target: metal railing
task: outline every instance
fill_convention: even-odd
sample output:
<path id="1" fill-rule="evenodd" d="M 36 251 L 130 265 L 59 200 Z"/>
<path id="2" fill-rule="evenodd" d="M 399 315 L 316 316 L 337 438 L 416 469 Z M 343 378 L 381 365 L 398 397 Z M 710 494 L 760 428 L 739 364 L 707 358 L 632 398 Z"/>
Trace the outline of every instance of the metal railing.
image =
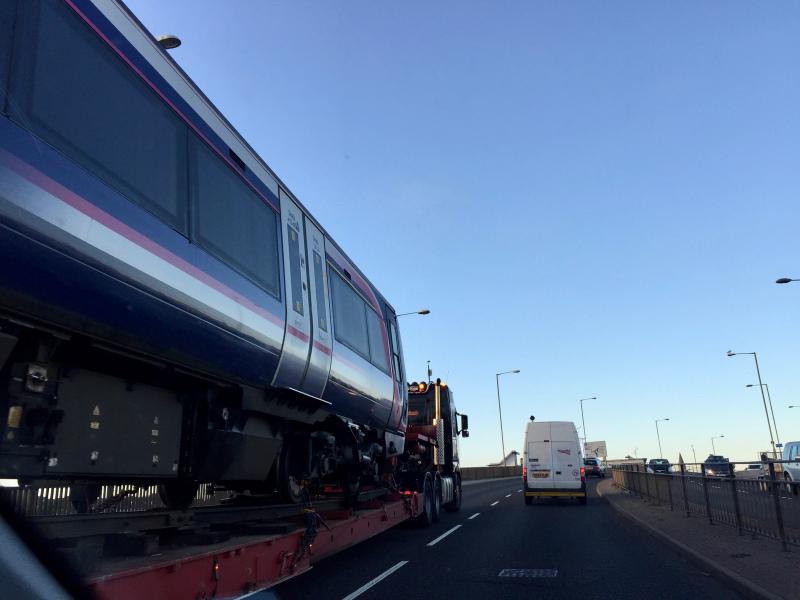
<path id="1" fill-rule="evenodd" d="M 64 486 L 38 487 L 31 486 L 13 487 L 0 487 L 0 500 L 17 514 L 25 516 L 64 515 L 77 513 L 70 499 L 71 488 L 68 484 Z M 132 492 L 110 505 L 104 512 L 132 512 L 166 508 L 158 493 L 158 486 L 112 485 L 114 486 L 101 486 L 97 504 L 107 501 L 127 490 Z M 193 502 L 192 506 L 203 506 L 219 503 L 220 495 L 215 495 L 208 484 L 200 486 Z"/>
<path id="2" fill-rule="evenodd" d="M 672 511 L 682 511 L 689 517 L 695 515 L 707 519 L 710 524 L 723 524 L 737 528 L 740 536 L 746 532 L 779 540 L 786 551 L 787 544 L 800 545 L 800 482 L 789 481 L 782 466 L 790 461 L 763 461 L 760 470 L 735 471 L 735 465 L 752 463 L 729 463 L 728 473 L 716 473 L 713 465 L 698 463 L 673 465 L 667 473 L 654 472 L 642 462 L 612 466 L 612 473 L 615 484 L 643 498 L 648 498 L 668 507 Z"/>

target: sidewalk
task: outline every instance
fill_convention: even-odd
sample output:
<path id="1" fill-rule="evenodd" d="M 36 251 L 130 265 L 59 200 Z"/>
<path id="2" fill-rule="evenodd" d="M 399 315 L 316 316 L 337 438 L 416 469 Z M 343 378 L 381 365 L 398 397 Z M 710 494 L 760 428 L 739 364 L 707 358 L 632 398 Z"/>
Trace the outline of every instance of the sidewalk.
<path id="1" fill-rule="evenodd" d="M 747 596 L 757 598 L 800 599 L 800 547 L 791 547 L 789 552 L 782 551 L 780 542 L 762 537 L 754 538 L 749 534 L 739 535 L 735 528 L 720 524 L 710 525 L 706 519 L 698 516 L 687 517 L 684 511 L 670 511 L 669 506 L 660 506 L 652 501 L 646 501 L 615 486 L 611 479 L 604 479 L 597 486 L 597 493 L 624 517 L 641 526 L 703 568 L 734 585 L 738 590 Z"/>

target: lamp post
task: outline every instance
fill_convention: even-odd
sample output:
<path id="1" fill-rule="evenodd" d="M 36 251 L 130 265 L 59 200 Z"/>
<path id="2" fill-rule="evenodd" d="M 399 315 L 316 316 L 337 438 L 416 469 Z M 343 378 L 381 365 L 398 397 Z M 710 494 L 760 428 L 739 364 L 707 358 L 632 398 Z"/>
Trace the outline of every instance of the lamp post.
<path id="1" fill-rule="evenodd" d="M 788 407 L 789 409 L 796 408 L 800 408 L 800 405 L 789 405 Z"/>
<path id="2" fill-rule="evenodd" d="M 773 456 L 777 458 L 775 443 L 772 432 L 772 427 L 770 423 L 770 419 L 767 407 L 766 397 L 764 391 L 763 382 L 760 374 L 760 370 L 756 352 L 736 353 L 730 350 L 726 353 L 728 357 L 736 356 L 738 354 L 746 354 L 753 355 L 755 362 L 762 399 L 767 420 L 770 437 L 770 441 L 773 449 Z"/>
<path id="3" fill-rule="evenodd" d="M 502 414 L 500 397 L 499 378 L 501 375 L 510 374 L 515 374 L 521 371 L 518 369 L 497 373 L 496 374 L 497 395 L 501 434 L 501 440 L 502 452 L 501 465 L 505 466 L 505 459 L 506 457 L 504 445 L 504 438 L 502 418 Z"/>
<path id="4" fill-rule="evenodd" d="M 796 279 L 784 277 L 776 280 L 777 285 L 778 284 L 785 284 L 787 283 L 800 281 L 800 279 Z"/>
<path id="5" fill-rule="evenodd" d="M 658 425 L 659 422 L 665 421 L 669 421 L 669 418 L 664 418 L 662 419 L 656 419 L 655 422 L 656 429 L 659 448 L 659 458 L 663 458 L 663 453 L 661 445 L 660 436 Z"/>
<path id="6" fill-rule="evenodd" d="M 691 447 L 693 454 L 694 462 L 696 465 L 697 461 L 696 454 L 694 445 L 692 443 Z"/>
<path id="7" fill-rule="evenodd" d="M 782 445 L 780 441 L 779 433 L 777 427 L 777 423 L 774 414 L 773 405 L 771 401 L 771 395 L 769 389 L 768 384 L 764 383 L 763 387 L 766 391 L 768 403 L 774 429 L 775 436 L 776 440 L 776 445 L 778 448 L 782 448 Z M 745 387 L 755 387 L 759 384 L 749 384 Z"/>
<path id="8" fill-rule="evenodd" d="M 583 450 L 585 453 L 585 445 L 588 440 L 588 438 L 586 430 L 584 417 L 583 402 L 589 400 L 593 400 L 597 397 L 590 397 L 584 398 L 579 400 L 580 404 L 582 420 L 583 435 L 584 439 L 584 445 Z"/>
<path id="9" fill-rule="evenodd" d="M 712 447 L 712 454 L 716 455 L 714 440 L 716 439 L 725 438 L 724 434 L 722 434 L 718 436 L 713 436 L 709 439 L 711 439 Z"/>

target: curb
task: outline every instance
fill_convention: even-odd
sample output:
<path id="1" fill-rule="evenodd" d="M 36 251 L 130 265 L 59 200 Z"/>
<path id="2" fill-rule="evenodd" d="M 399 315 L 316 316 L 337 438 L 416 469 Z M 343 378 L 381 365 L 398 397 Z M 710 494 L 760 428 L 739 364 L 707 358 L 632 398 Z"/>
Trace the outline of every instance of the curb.
<path id="1" fill-rule="evenodd" d="M 767 600 L 784 600 L 784 598 L 765 589 L 697 551 L 641 519 L 607 498 L 598 485 L 596 491 L 603 501 L 612 506 L 618 513 L 677 551 L 693 562 L 709 571 L 716 577 L 730 584 L 746 597 Z"/>

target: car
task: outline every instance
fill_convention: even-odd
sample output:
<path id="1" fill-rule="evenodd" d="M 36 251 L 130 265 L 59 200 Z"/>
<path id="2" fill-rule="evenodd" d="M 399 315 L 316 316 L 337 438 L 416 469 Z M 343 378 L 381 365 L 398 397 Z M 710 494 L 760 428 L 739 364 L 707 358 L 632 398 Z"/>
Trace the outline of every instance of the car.
<path id="1" fill-rule="evenodd" d="M 658 473 L 665 474 L 671 473 L 671 463 L 667 459 L 659 458 L 657 459 L 651 459 L 647 466 L 648 472 Z"/>
<path id="2" fill-rule="evenodd" d="M 569 421 L 537 422 L 532 417 L 526 428 L 524 444 L 523 485 L 525 504 L 530 506 L 535 498 L 560 497 L 574 497 L 584 506 L 587 502 L 587 497 L 585 477 L 585 467 L 582 463 L 580 445 L 575 424 Z"/>
<path id="3" fill-rule="evenodd" d="M 736 476 L 746 479 L 759 479 L 763 478 L 764 470 L 761 463 L 751 463 L 744 466 Z"/>
<path id="4" fill-rule="evenodd" d="M 785 443 L 783 451 L 783 459 L 790 462 L 783 463 L 783 476 L 787 486 L 787 491 L 796 495 L 800 492 L 800 484 L 796 483 L 800 481 L 800 441 Z"/>
<path id="5" fill-rule="evenodd" d="M 586 478 L 591 476 L 600 477 L 605 477 L 605 468 L 600 459 L 595 457 L 588 457 L 583 460 L 585 471 Z"/>
<path id="6" fill-rule="evenodd" d="M 720 455 L 709 455 L 707 459 L 704 461 L 705 469 L 705 474 L 708 476 L 721 477 L 733 477 L 733 472 L 728 459 Z"/>

